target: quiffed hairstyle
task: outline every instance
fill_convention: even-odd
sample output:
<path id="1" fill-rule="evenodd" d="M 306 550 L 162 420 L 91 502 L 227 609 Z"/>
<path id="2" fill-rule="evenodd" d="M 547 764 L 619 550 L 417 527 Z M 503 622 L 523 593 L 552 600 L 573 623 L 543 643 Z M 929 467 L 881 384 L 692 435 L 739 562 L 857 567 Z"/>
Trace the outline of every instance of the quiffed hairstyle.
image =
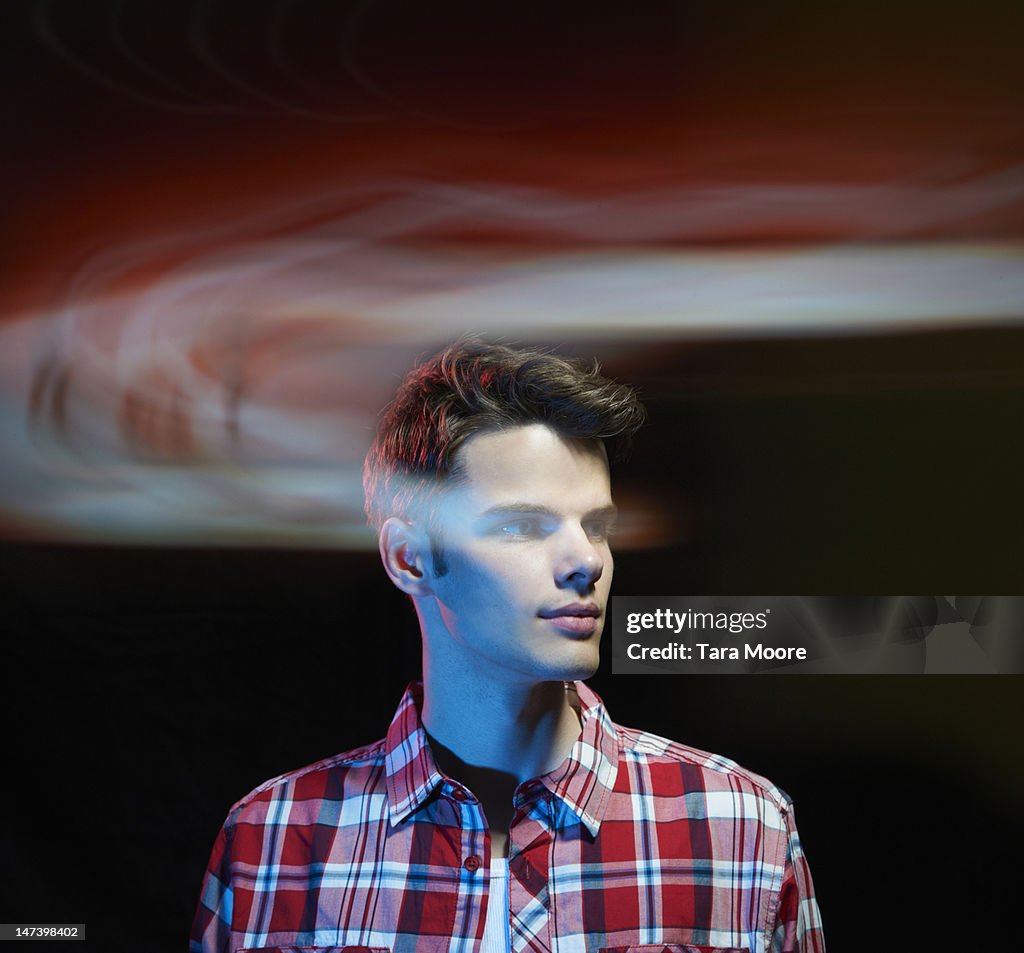
<path id="1" fill-rule="evenodd" d="M 381 417 L 375 439 L 366 458 L 363 475 L 368 522 L 378 529 L 390 515 L 408 518 L 444 484 L 458 483 L 463 476 L 454 456 L 465 441 L 476 433 L 535 423 L 547 424 L 564 438 L 605 441 L 611 460 L 621 459 L 647 414 L 631 388 L 600 376 L 598 363 L 589 366 L 539 350 L 488 344 L 478 340 L 460 340 L 410 372 Z"/>

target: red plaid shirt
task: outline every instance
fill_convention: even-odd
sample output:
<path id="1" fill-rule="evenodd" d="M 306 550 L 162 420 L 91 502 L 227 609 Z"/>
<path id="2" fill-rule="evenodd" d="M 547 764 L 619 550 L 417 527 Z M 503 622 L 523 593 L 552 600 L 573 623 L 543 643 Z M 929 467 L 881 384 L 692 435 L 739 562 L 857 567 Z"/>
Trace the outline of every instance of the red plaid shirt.
<path id="1" fill-rule="evenodd" d="M 819 915 L 788 798 L 768 782 L 726 759 L 612 723 L 598 695 L 576 682 L 583 731 L 567 759 L 554 772 L 518 785 L 508 841 L 511 950 L 561 953 L 723 951 L 820 953 L 824 948 Z M 468 953 L 479 950 L 488 904 L 490 833 L 480 805 L 470 791 L 438 771 L 420 720 L 422 685 L 411 684 L 383 740 L 268 781 L 233 807 L 216 841 L 195 918 L 190 949 L 193 953 L 354 949 L 408 953 Z"/>

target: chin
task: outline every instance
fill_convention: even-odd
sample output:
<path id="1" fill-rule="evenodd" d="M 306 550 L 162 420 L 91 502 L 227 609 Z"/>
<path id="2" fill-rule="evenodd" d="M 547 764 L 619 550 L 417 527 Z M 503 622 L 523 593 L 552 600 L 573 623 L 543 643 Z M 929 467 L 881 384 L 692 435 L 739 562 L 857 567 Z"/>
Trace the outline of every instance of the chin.
<path id="1" fill-rule="evenodd" d="M 580 646 L 588 651 L 577 653 L 573 660 L 567 660 L 565 665 L 559 667 L 560 673 L 553 677 L 557 680 L 568 681 L 585 680 L 593 676 L 599 668 L 599 655 L 596 645 L 592 646 Z"/>

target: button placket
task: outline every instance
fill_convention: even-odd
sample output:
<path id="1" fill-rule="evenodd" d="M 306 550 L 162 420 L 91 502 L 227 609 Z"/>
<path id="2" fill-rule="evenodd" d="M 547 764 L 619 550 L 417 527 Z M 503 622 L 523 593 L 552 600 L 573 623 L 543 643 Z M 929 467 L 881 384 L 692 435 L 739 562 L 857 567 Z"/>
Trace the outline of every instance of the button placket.
<path id="1" fill-rule="evenodd" d="M 463 858 L 460 866 L 467 872 L 473 874 L 484 866 L 484 860 L 479 853 L 473 852 L 473 848 L 480 846 L 474 843 L 479 838 L 480 806 L 471 793 L 452 784 L 447 794 L 460 817 L 460 823 L 462 834 L 462 844 Z"/>

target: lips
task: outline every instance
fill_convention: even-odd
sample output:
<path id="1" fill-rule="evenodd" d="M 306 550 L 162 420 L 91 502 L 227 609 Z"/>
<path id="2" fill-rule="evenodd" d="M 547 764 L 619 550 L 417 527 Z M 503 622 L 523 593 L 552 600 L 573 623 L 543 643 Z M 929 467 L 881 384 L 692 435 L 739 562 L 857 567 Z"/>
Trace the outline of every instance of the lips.
<path id="1" fill-rule="evenodd" d="M 593 604 L 578 603 L 574 603 L 556 609 L 546 610 L 541 610 L 539 614 L 543 618 L 572 617 L 589 617 L 596 618 L 600 616 L 601 612 L 600 608 Z"/>
<path id="2" fill-rule="evenodd" d="M 547 620 L 555 627 L 565 632 L 576 635 L 590 635 L 598 628 L 598 619 L 602 613 L 599 607 L 593 604 L 575 603 L 550 610 L 541 610 L 537 615 Z"/>

